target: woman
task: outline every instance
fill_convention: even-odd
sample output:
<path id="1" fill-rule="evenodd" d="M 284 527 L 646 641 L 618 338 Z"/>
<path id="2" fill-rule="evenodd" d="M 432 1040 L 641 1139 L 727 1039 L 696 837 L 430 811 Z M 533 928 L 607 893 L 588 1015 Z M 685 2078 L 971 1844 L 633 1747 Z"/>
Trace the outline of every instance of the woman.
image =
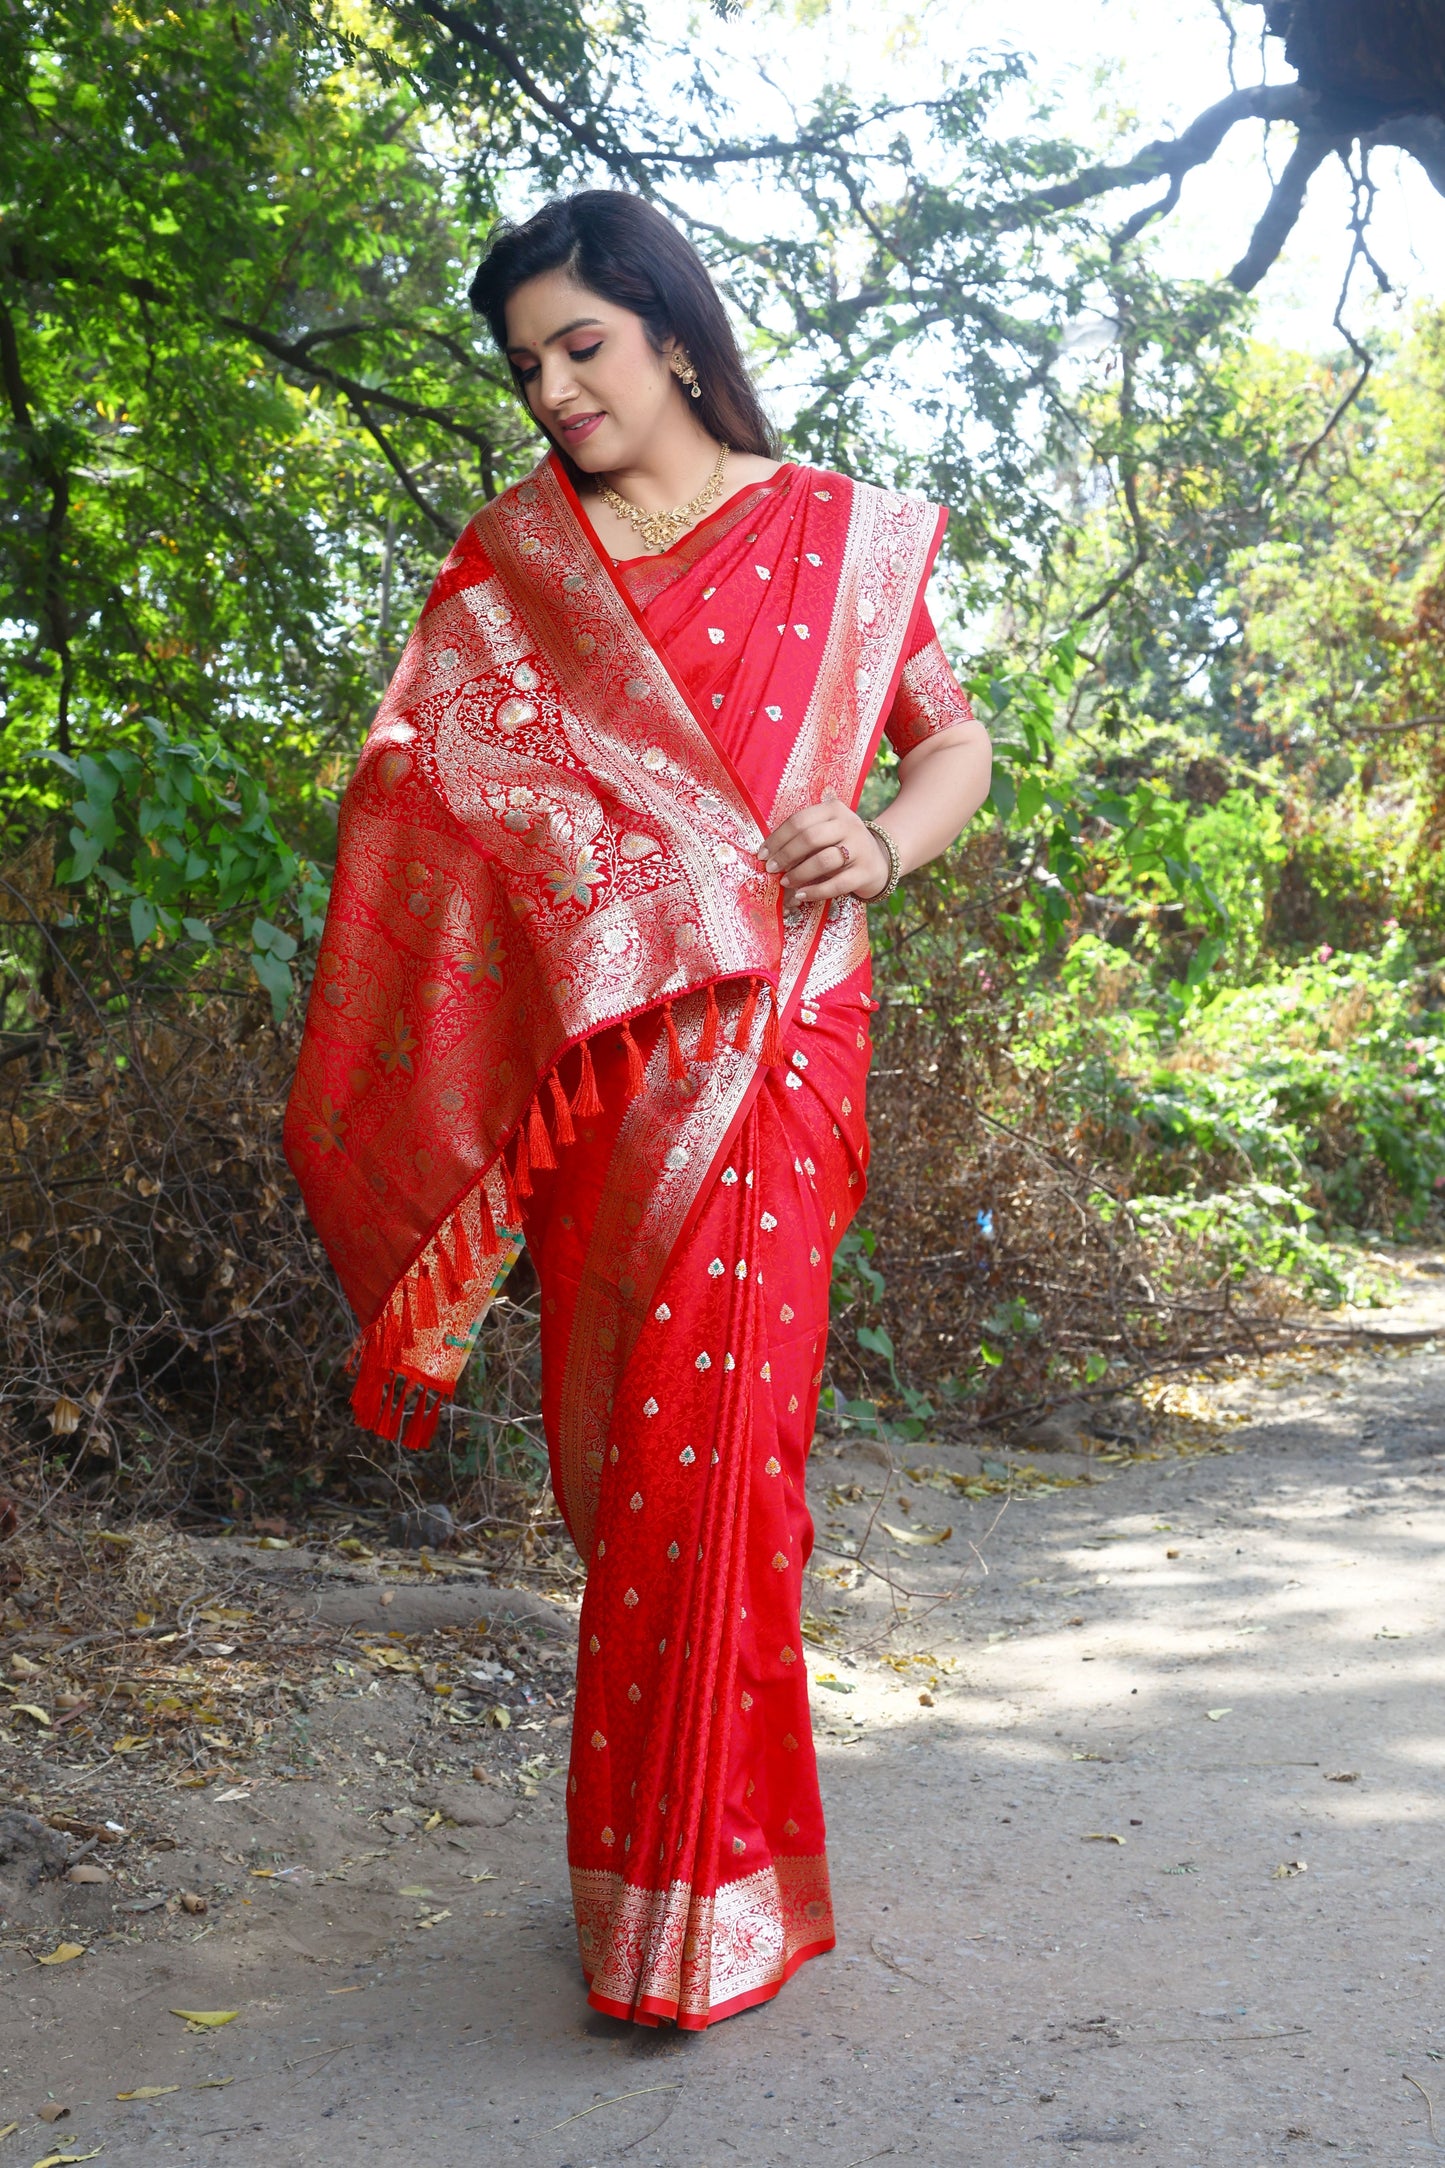
<path id="1" fill-rule="evenodd" d="M 414 1447 L 427 1443 L 491 1297 L 525 1240 L 541 1282 L 545 1416 L 555 1492 L 588 1572 L 568 1794 L 569 1848 L 583 1970 L 597 2009 L 695 2029 L 766 1998 L 834 1936 L 800 1627 L 801 1583 L 812 1540 L 803 1482 L 822 1372 L 831 1257 L 863 1194 L 870 987 L 865 908 L 952 841 L 988 791 L 988 746 L 934 639 L 922 598 L 945 518 L 934 508 L 778 457 L 716 292 L 687 241 L 640 198 L 588 191 L 551 205 L 495 241 L 471 289 L 551 450 L 531 476 L 482 508 L 444 565 L 369 738 L 343 808 L 338 869 L 287 1126 L 287 1153 L 363 1325 L 354 1406 L 364 1425 Z M 883 728 L 900 756 L 898 796 L 875 824 L 854 810 Z"/>

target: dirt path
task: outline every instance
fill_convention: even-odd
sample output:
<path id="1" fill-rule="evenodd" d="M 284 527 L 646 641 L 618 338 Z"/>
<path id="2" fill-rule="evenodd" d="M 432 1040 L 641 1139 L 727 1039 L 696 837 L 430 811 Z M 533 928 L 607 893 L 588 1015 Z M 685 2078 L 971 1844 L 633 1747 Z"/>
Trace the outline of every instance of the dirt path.
<path id="1" fill-rule="evenodd" d="M 1278 1366 L 1215 1396 L 1240 1419 L 1225 1453 L 1122 1467 L 1107 1481 L 1014 1501 L 985 1542 L 997 1501 L 946 1500 L 916 1483 L 893 1525 L 952 1524 L 946 1543 L 881 1546 L 878 1560 L 912 1589 L 962 1592 L 879 1644 L 889 1598 L 879 1584 L 817 1583 L 818 1615 L 846 1637 L 814 1655 L 815 1693 L 840 1929 L 838 1952 L 806 1968 L 777 2002 L 698 2039 L 634 2031 L 589 2015 L 579 1994 L 563 1864 L 560 1775 L 543 1776 L 534 1799 L 475 1785 L 495 1828 L 408 1820 L 438 1787 L 412 1778 L 404 1746 L 408 1684 L 330 1708 L 400 1798 L 383 1826 L 377 1798 L 331 1781 L 249 1784 L 249 1798 L 179 1795 L 180 1850 L 155 1872 L 224 1880 L 226 1857 L 300 1869 L 277 1880 L 234 1868 L 205 1931 L 184 1920 L 146 1942 L 97 1938 L 84 1959 L 47 1972 L 11 1949 L 0 1973 L 0 2123 L 19 2118 L 0 2164 L 100 2148 L 104 2168 L 148 2168 L 174 2156 L 251 2168 L 349 2168 L 358 2156 L 437 2167 L 844 2168 L 881 2160 L 1023 2168 L 1068 2154 L 1203 2168 L 1445 2157 L 1445 2015 L 1439 1991 L 1445 1749 L 1440 1680 L 1445 1641 L 1445 1353 L 1435 1344 Z M 837 1462 L 825 1540 L 843 1551 L 875 1504 L 882 1471 L 867 1457 Z M 239 2008 L 237 2022 L 211 2035 L 188 2034 L 170 2008 Z M 48 2093 L 71 2112 L 48 2131 L 33 2118 Z M 118 2090 L 179 2086 L 152 2101 L 117 2104 Z"/>

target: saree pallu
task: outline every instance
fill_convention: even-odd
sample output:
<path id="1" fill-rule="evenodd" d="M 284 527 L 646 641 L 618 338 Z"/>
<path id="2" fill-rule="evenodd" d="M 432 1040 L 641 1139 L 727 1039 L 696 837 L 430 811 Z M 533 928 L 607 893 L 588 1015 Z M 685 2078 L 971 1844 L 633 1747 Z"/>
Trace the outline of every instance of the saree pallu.
<path id="1" fill-rule="evenodd" d="M 756 849 L 785 816 L 830 789 L 854 804 L 886 721 L 902 751 L 968 714 L 921 605 L 943 518 L 932 508 L 799 466 L 736 496 L 662 559 L 613 567 L 555 461 L 481 513 L 443 570 L 346 796 L 340 860 L 287 1125 L 287 1152 L 361 1319 L 355 1411 L 383 1435 L 424 1443 L 464 1363 L 486 1304 L 525 1238 L 542 1290 L 544 1411 L 556 1496 L 588 1571 L 567 1809 L 580 1949 L 593 2003 L 612 2014 L 697 2028 L 766 1996 L 834 1934 L 800 1630 L 802 1576 L 812 1541 L 803 1480 L 821 1376 L 831 1256 L 863 1193 L 869 996 L 866 914 L 860 904 L 787 904 Z"/>

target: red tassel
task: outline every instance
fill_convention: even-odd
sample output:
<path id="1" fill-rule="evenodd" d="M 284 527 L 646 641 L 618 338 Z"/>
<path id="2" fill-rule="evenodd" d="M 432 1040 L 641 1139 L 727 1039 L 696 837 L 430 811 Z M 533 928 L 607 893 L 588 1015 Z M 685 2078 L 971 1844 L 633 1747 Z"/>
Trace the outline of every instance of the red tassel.
<path id="1" fill-rule="evenodd" d="M 365 1429 L 374 1430 L 379 1416 L 384 1379 L 385 1375 L 375 1341 L 370 1339 L 363 1348 L 357 1381 L 352 1397 L 352 1407 L 358 1424 Z"/>
<path id="2" fill-rule="evenodd" d="M 389 1374 L 384 1381 L 375 1429 L 378 1435 L 390 1442 L 394 1442 L 398 1433 L 401 1414 L 406 1399 L 407 1385 L 405 1378 Z"/>
<path id="3" fill-rule="evenodd" d="M 758 998 L 759 982 L 755 977 L 748 981 L 748 992 L 733 1035 L 732 1044 L 739 1051 L 747 1052 L 753 1026 Z"/>
<path id="4" fill-rule="evenodd" d="M 437 1426 L 442 1398 L 440 1394 L 420 1388 L 402 1437 L 402 1442 L 406 1450 L 416 1452 L 424 1451 L 431 1445 Z"/>
<path id="5" fill-rule="evenodd" d="M 575 1132 L 567 1099 L 556 1072 L 552 1071 L 548 1079 L 553 1102 L 554 1120 L 557 1143 L 564 1147 L 575 1143 Z"/>
<path id="6" fill-rule="evenodd" d="M 513 1180 L 512 1172 L 503 1152 L 500 1161 L 504 1192 L 504 1210 L 506 1217 L 506 1224 L 509 1229 L 517 1227 L 520 1223 L 520 1212 L 517 1193 Z"/>
<path id="7" fill-rule="evenodd" d="M 533 1192 L 529 1158 L 527 1129 L 524 1123 L 516 1131 L 513 1170 L 515 1190 L 518 1197 L 530 1196 Z"/>
<path id="8" fill-rule="evenodd" d="M 439 1322 L 439 1314 L 430 1272 L 423 1262 L 418 1275 L 416 1289 L 415 1317 L 417 1325 L 422 1329 L 435 1328 Z"/>
<path id="9" fill-rule="evenodd" d="M 528 1142 L 531 1166 L 540 1170 L 556 1169 L 556 1159 L 538 1098 L 534 1096 L 530 1107 L 527 1126 Z"/>
<path id="10" fill-rule="evenodd" d="M 719 1015 L 715 987 L 710 981 L 706 990 L 706 1006 L 704 1019 L 696 1050 L 696 1059 L 709 1062 L 715 1057 L 719 1030 Z"/>
<path id="11" fill-rule="evenodd" d="M 639 1050 L 631 1032 L 630 1023 L 625 1020 L 621 1027 L 621 1038 L 627 1061 L 627 1096 L 630 1101 L 639 1096 L 645 1088 L 645 1074 Z"/>
<path id="12" fill-rule="evenodd" d="M 663 1013 L 668 1042 L 668 1075 L 672 1081 L 682 1081 L 686 1079 L 688 1071 L 676 1025 L 671 1000 L 663 1002 Z"/>
<path id="13" fill-rule="evenodd" d="M 572 1113 L 581 1119 L 596 1117 L 604 1113 L 603 1104 L 597 1089 L 589 1042 L 584 1039 L 580 1045 L 580 1076 L 578 1088 L 572 1102 Z"/>
<path id="14" fill-rule="evenodd" d="M 439 1231 L 434 1243 L 438 1274 L 441 1283 L 442 1299 L 450 1306 L 460 1301 L 464 1290 L 452 1258 L 446 1247 Z"/>
<path id="15" fill-rule="evenodd" d="M 487 1185 L 484 1181 L 476 1191 L 481 1246 L 485 1254 L 494 1254 L 500 1246 Z M 476 1275 L 476 1268 L 473 1262 L 464 1227 L 459 1216 L 457 1239 L 458 1271 L 464 1272 L 468 1284 Z"/>
<path id="16" fill-rule="evenodd" d="M 773 992 L 763 1039 L 762 1058 L 765 1064 L 772 1066 L 785 1066 L 784 1062 L 777 995 Z"/>
<path id="17" fill-rule="evenodd" d="M 403 1351 L 410 1347 L 414 1339 L 415 1327 L 410 1297 L 410 1288 L 409 1281 L 404 1280 L 402 1284 L 402 1296 L 400 1326 L 400 1343 Z"/>

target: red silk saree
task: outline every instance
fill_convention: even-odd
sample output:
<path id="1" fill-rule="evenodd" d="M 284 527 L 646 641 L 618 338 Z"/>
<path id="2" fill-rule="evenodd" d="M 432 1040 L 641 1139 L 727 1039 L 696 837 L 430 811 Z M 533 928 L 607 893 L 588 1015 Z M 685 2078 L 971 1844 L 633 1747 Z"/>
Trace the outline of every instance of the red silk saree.
<path id="1" fill-rule="evenodd" d="M 288 1157 L 361 1322 L 354 1408 L 381 1435 L 424 1445 L 460 1373 L 486 1305 L 525 1240 L 541 1282 L 545 1416 L 556 1497 L 587 1567 L 568 1796 L 569 1848 L 582 1964 L 594 2005 L 620 2017 L 697 2028 L 772 1995 L 802 1960 L 833 1945 L 832 1916 L 799 1621 L 811 1532 L 803 1481 L 822 1371 L 831 1256 L 863 1193 L 870 996 L 864 908 L 787 902 L 756 850 L 779 821 L 829 788 L 855 804 L 885 725 L 901 753 L 968 715 L 921 602 L 944 520 L 935 508 L 799 465 L 736 495 L 662 557 L 612 564 L 558 462 L 551 459 L 477 515 L 443 568 L 371 733 L 343 807 L 337 872 L 286 1129 Z"/>

